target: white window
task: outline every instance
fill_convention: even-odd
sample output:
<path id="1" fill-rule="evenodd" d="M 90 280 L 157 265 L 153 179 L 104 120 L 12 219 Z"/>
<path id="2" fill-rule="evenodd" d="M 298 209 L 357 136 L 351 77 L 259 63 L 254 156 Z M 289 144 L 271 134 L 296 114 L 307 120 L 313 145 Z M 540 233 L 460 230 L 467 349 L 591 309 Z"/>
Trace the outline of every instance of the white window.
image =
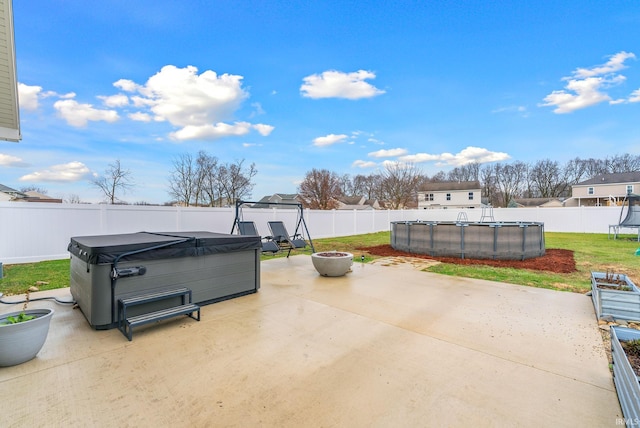
<path id="1" fill-rule="evenodd" d="M 627 185 L 626 188 L 626 193 L 628 194 L 632 194 L 633 192 L 633 185 Z"/>
<path id="2" fill-rule="evenodd" d="M 469 200 L 473 200 L 474 199 L 474 195 L 473 192 L 469 192 L 468 194 L 468 198 Z"/>
<path id="3" fill-rule="evenodd" d="M 592 187 L 588 187 L 588 193 L 589 195 L 593 195 L 594 193 L 594 188 Z"/>
<path id="4" fill-rule="evenodd" d="M 425 201 L 433 201 L 434 199 L 434 194 L 432 193 L 428 194 L 425 194 Z"/>
<path id="5" fill-rule="evenodd" d="M 451 200 L 451 193 L 447 193 L 446 196 L 446 200 L 449 201 Z"/>

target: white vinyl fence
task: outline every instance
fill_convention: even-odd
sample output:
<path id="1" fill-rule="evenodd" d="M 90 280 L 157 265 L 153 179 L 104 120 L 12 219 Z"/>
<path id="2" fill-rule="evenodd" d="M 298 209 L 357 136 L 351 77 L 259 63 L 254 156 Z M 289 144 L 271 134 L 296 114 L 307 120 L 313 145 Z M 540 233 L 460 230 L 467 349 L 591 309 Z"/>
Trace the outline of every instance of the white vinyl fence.
<path id="1" fill-rule="evenodd" d="M 0 202 L 0 263 L 7 264 L 68 258 L 67 246 L 71 237 L 79 236 L 130 233 L 144 231 L 157 232 L 208 231 L 222 233 L 231 233 L 235 215 L 235 207 L 229 208 L 169 207 L 126 205 L 95 205 Z M 390 230 L 390 223 L 394 221 L 455 221 L 460 214 L 461 210 L 330 210 L 304 210 L 304 217 L 311 239 L 362 234 Z M 620 207 L 574 207 L 569 208 L 497 208 L 493 210 L 494 220 L 501 222 L 514 221 L 543 222 L 546 231 L 559 232 L 608 233 L 610 224 L 618 224 L 621 211 Z M 261 235 L 269 235 L 267 221 L 282 220 L 290 233 L 294 233 L 299 210 L 278 208 L 264 209 L 244 208 L 241 212 L 244 220 L 254 221 Z M 479 221 L 482 213 L 479 209 L 465 210 L 468 221 Z"/>

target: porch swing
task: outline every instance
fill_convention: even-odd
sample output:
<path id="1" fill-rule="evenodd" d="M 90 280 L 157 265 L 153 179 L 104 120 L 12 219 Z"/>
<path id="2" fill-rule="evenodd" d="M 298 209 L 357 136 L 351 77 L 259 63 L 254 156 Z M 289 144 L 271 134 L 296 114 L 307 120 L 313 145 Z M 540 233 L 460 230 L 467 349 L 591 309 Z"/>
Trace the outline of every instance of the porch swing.
<path id="1" fill-rule="evenodd" d="M 283 221 L 269 221 L 268 226 L 272 234 L 262 237 L 262 252 L 275 253 L 286 250 L 288 258 L 292 250 L 304 248 L 309 244 L 313 252 L 316 252 L 308 230 L 304 217 L 304 209 L 301 203 L 282 203 L 258 201 L 260 202 L 236 200 L 235 217 L 231 230 L 231 234 L 237 233 L 241 235 L 245 235 L 260 236 L 253 221 L 243 221 L 243 205 L 250 204 L 287 206 L 296 207 L 297 211 L 296 227 L 293 234 L 289 234 Z M 302 234 L 306 233 L 307 242 Z"/>

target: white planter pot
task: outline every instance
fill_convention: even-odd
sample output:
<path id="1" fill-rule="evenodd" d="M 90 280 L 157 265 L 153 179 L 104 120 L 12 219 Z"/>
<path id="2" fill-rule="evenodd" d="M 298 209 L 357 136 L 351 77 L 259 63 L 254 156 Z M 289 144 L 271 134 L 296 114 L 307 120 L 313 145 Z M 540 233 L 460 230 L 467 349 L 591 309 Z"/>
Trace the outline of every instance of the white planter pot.
<path id="1" fill-rule="evenodd" d="M 353 254 L 345 252 L 332 252 L 328 252 L 312 253 L 312 261 L 315 268 L 321 276 L 334 277 L 344 276 L 346 273 L 350 271 L 353 261 Z"/>
<path id="2" fill-rule="evenodd" d="M 44 344 L 48 333 L 50 322 L 54 312 L 54 309 L 29 309 L 24 311 L 25 314 L 35 316 L 35 318 L 27 321 L 13 324 L 5 324 L 10 316 L 16 317 L 23 311 L 9 313 L 0 315 L 0 367 L 4 367 L 16 365 L 33 359 L 41 349 Z"/>

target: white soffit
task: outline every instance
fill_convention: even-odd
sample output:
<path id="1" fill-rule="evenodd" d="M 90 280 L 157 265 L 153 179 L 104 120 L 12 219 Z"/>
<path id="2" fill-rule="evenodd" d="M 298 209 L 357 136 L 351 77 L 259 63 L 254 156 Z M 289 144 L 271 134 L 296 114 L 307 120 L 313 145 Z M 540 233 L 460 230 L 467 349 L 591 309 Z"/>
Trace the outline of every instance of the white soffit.
<path id="1" fill-rule="evenodd" d="M 0 0 L 0 140 L 17 141 L 21 140 L 19 113 L 16 68 L 15 49 L 12 4 L 12 0 Z"/>

